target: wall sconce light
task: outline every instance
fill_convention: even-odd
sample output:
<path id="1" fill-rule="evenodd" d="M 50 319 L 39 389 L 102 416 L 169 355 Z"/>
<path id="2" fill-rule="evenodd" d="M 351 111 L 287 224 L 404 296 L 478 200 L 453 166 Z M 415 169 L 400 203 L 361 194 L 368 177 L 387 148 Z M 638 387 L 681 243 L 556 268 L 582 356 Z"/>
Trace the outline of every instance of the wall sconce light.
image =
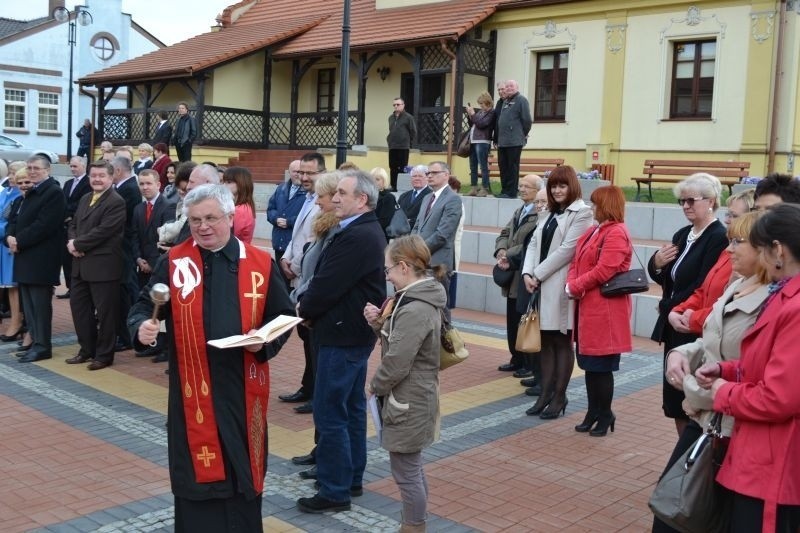
<path id="1" fill-rule="evenodd" d="M 390 72 L 390 68 L 386 66 L 385 66 L 377 68 L 377 72 L 380 77 L 382 81 L 385 81 L 388 76 Z"/>

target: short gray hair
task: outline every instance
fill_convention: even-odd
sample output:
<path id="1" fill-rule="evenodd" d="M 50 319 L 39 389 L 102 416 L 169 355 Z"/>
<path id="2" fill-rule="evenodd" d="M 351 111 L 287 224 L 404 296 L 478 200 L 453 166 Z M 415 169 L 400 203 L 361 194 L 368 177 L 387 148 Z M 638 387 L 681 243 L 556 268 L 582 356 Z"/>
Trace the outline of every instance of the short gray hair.
<path id="1" fill-rule="evenodd" d="M 200 203 L 206 200 L 216 200 L 225 216 L 233 215 L 235 208 L 233 195 L 227 187 L 219 184 L 204 184 L 193 189 L 187 194 L 183 200 L 182 211 L 184 216 L 188 216 L 188 209 L 192 206 Z"/>
<path id="2" fill-rule="evenodd" d="M 28 163 L 33 163 L 40 162 L 45 169 L 49 169 L 51 166 L 51 162 L 49 158 L 43 155 L 39 154 L 35 154 L 31 156 L 25 161 Z"/>
<path id="3" fill-rule="evenodd" d="M 373 212 L 376 208 L 379 194 L 378 189 L 373 179 L 367 174 L 367 173 L 360 171 L 346 171 L 342 173 L 342 178 L 352 177 L 356 179 L 354 194 L 365 194 L 367 197 L 367 207 Z"/>
<path id="4" fill-rule="evenodd" d="M 424 176 L 428 171 L 428 166 L 423 164 L 419 164 L 417 165 L 416 165 L 411 169 L 410 174 L 412 174 L 416 172 L 421 172 Z"/>
<path id="5" fill-rule="evenodd" d="M 712 210 L 716 211 L 721 204 L 722 192 L 722 186 L 718 178 L 709 173 L 696 173 L 691 175 L 674 186 L 673 191 L 676 198 L 680 198 L 683 193 L 688 189 L 696 190 L 705 198 L 711 198 L 715 201 Z"/>
<path id="6" fill-rule="evenodd" d="M 111 164 L 116 170 L 117 168 L 127 172 L 131 172 L 132 168 L 131 160 L 123 156 L 116 156 L 112 159 Z"/>
<path id="7" fill-rule="evenodd" d="M 207 184 L 220 185 L 220 178 L 218 169 L 211 165 L 203 163 L 205 164 L 198 165 L 191 173 L 197 172 L 199 176 L 203 177 L 206 181 Z"/>

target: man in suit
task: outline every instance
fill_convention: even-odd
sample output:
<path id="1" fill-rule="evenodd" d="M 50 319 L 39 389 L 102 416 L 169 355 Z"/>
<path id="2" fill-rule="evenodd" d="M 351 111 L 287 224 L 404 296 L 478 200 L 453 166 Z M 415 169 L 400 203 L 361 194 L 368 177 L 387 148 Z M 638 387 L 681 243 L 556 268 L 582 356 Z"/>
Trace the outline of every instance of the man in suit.
<path id="1" fill-rule="evenodd" d="M 290 179 L 278 186 L 268 202 L 267 219 L 273 226 L 271 238 L 275 260 L 280 262 L 292 237 L 293 230 L 299 213 L 305 202 L 306 191 L 302 186 L 301 176 L 298 172 L 300 167 L 300 159 L 290 162 L 289 169 Z"/>
<path id="2" fill-rule="evenodd" d="M 162 110 L 158 114 L 160 120 L 155 130 L 151 145 L 155 147 L 158 143 L 162 143 L 168 146 L 172 138 L 173 133 L 173 129 L 168 120 L 168 113 Z M 168 156 L 168 148 L 166 154 Z"/>
<path id="3" fill-rule="evenodd" d="M 138 285 L 139 289 L 147 285 L 156 262 L 162 253 L 157 245 L 158 239 L 157 231 L 160 226 L 175 219 L 175 204 L 166 200 L 164 196 L 159 193 L 159 176 L 154 170 L 148 169 L 140 172 L 138 179 L 139 189 L 144 200 L 135 207 L 133 214 L 133 252 L 136 258 L 135 262 L 138 270 Z M 160 335 L 158 345 L 134 352 L 137 357 L 145 357 L 154 356 L 153 362 L 163 362 L 167 360 L 167 356 L 163 351 L 163 340 Z"/>
<path id="4" fill-rule="evenodd" d="M 446 279 L 442 282 L 449 299 L 449 292 L 450 280 L 455 265 L 454 247 L 455 235 L 462 217 L 463 209 L 460 197 L 448 185 L 450 170 L 447 163 L 436 161 L 429 164 L 427 176 L 429 185 L 432 191 L 424 201 L 411 233 L 419 234 L 425 241 L 431 253 L 431 265 L 443 264 L 447 270 Z M 449 321 L 449 308 L 445 308 L 445 313 Z"/>
<path id="5" fill-rule="evenodd" d="M 377 204 L 378 190 L 373 180 L 364 172 L 347 170 L 339 182 L 333 201 L 341 228 L 322 253 L 315 273 L 297 306 L 298 315 L 314 323 L 313 337 L 318 345 L 318 365 L 313 403 L 314 422 L 320 437 L 316 453 L 317 475 L 320 486 L 317 494 L 309 498 L 300 498 L 297 503 L 299 511 L 313 513 L 349 510 L 351 495 L 360 493 L 366 460 L 366 400 L 364 392 L 368 359 L 376 341 L 375 334 L 362 315 L 366 303 L 381 305 L 385 297 L 386 286 L 383 259 L 385 237 L 374 211 Z"/>
<path id="6" fill-rule="evenodd" d="M 89 177 L 92 193 L 81 198 L 69 228 L 67 247 L 74 260 L 72 273 L 73 277 L 70 304 L 73 321 L 80 348 L 76 355 L 66 360 L 67 364 L 80 364 L 89 361 L 88 370 L 98 370 L 113 364 L 119 301 L 119 285 L 123 270 L 122 245 L 126 220 L 125 201 L 112 187 L 114 168 L 106 162 L 94 162 L 89 165 Z"/>
<path id="7" fill-rule="evenodd" d="M 428 185 L 426 175 L 428 171 L 428 167 L 424 165 L 417 165 L 411 171 L 410 176 L 412 189 L 401 194 L 398 200 L 399 205 L 406 215 L 409 222 L 409 227 L 413 228 L 420 210 L 420 207 L 424 201 L 426 196 L 432 192 Z"/>
<path id="8" fill-rule="evenodd" d="M 113 172 L 113 180 L 116 191 L 125 201 L 126 221 L 125 225 L 122 252 L 123 257 L 120 298 L 118 333 L 119 337 L 115 348 L 116 352 L 130 349 L 132 345 L 126 322 L 128 312 L 138 293 L 138 283 L 136 277 L 133 244 L 133 212 L 135 207 L 141 203 L 141 195 L 136 179 L 132 174 L 131 162 L 127 157 L 117 156 L 112 160 Z"/>
<path id="9" fill-rule="evenodd" d="M 520 160 L 522 149 L 526 143 L 532 124 L 532 119 L 528 100 L 520 94 L 517 82 L 513 80 L 508 80 L 505 85 L 504 102 L 497 117 L 496 132 L 498 152 L 498 161 L 501 177 L 501 192 L 497 197 L 504 198 L 516 198 L 518 186 Z"/>
<path id="10" fill-rule="evenodd" d="M 405 111 L 405 104 L 403 99 L 398 97 L 393 100 L 393 112 L 388 119 L 389 132 L 387 136 L 387 143 L 389 151 L 389 162 L 391 189 L 396 192 L 398 175 L 408 163 L 410 149 L 416 141 L 417 133 L 416 123 L 414 117 Z"/>
<path id="11" fill-rule="evenodd" d="M 68 179 L 64 184 L 63 189 L 66 200 L 66 208 L 64 224 L 64 245 L 62 257 L 62 267 L 64 274 L 64 279 L 67 290 L 64 294 L 57 294 L 56 298 L 61 299 L 68 299 L 70 296 L 71 278 L 72 256 L 66 248 L 67 234 L 68 226 L 74 215 L 81 197 L 90 192 L 91 188 L 89 183 L 89 179 L 86 175 L 86 163 L 84 158 L 79 156 L 72 157 L 69 165 L 73 178 Z"/>
<path id="12" fill-rule="evenodd" d="M 13 268 L 14 279 L 17 281 L 29 331 L 33 340 L 32 346 L 19 361 L 25 363 L 52 358 L 52 303 L 53 287 L 59 283 L 61 249 L 63 245 L 63 226 L 66 203 L 65 197 L 57 181 L 49 176 L 50 162 L 46 156 L 35 155 L 27 159 L 28 180 L 32 183 L 32 188 L 27 191 L 17 213 L 13 215 L 6 228 L 5 239 L 6 245 L 15 256 Z"/>
<path id="13" fill-rule="evenodd" d="M 189 161 L 192 157 L 192 147 L 197 135 L 197 124 L 195 118 L 189 115 L 188 103 L 180 102 L 177 107 L 179 117 L 172 140 L 176 148 L 177 155 L 180 162 Z"/>
<path id="14" fill-rule="evenodd" d="M 301 158 L 297 172 L 301 180 L 301 184 L 305 190 L 305 199 L 296 218 L 292 233 L 292 237 L 280 262 L 281 269 L 285 277 L 292 286 L 296 286 L 298 277 L 301 273 L 300 269 L 302 257 L 307 243 L 313 239 L 312 224 L 316 215 L 320 209 L 316 202 L 317 196 L 314 191 L 314 187 L 317 176 L 325 171 L 325 160 L 319 153 L 307 153 Z M 298 403 L 309 402 L 313 395 L 315 381 L 314 372 L 314 352 L 311 343 L 309 328 L 301 324 L 297 328 L 298 336 L 302 339 L 304 348 L 305 366 L 300 389 L 294 393 L 278 395 L 281 401 L 292 403 Z M 312 408 L 310 402 L 295 408 L 298 413 L 310 413 Z"/>

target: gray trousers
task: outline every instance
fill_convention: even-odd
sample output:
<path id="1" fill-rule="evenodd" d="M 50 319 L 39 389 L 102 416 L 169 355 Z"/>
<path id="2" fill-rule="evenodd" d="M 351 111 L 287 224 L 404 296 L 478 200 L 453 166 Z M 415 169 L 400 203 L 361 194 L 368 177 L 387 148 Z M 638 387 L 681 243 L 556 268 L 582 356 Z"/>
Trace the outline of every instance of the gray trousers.
<path id="1" fill-rule="evenodd" d="M 402 523 L 409 525 L 421 525 L 425 523 L 427 515 L 428 487 L 426 478 L 424 473 L 421 452 L 409 453 L 390 452 L 390 464 L 393 477 L 400 491 L 403 504 Z"/>

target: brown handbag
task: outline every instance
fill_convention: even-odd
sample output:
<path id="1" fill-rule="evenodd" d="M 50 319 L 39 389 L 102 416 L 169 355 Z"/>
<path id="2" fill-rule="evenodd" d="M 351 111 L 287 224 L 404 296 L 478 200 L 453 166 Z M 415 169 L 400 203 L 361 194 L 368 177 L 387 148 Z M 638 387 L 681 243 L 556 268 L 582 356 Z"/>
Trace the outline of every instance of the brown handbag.
<path id="1" fill-rule="evenodd" d="M 539 291 L 534 291 L 530 298 L 526 313 L 522 315 L 519 325 L 515 345 L 516 350 L 528 353 L 535 353 L 541 351 L 541 340 L 539 310 Z"/>
<path id="2" fill-rule="evenodd" d="M 469 157 L 471 148 L 470 129 L 468 129 L 462 133 L 457 146 L 457 155 L 461 157 L 465 158 Z"/>

